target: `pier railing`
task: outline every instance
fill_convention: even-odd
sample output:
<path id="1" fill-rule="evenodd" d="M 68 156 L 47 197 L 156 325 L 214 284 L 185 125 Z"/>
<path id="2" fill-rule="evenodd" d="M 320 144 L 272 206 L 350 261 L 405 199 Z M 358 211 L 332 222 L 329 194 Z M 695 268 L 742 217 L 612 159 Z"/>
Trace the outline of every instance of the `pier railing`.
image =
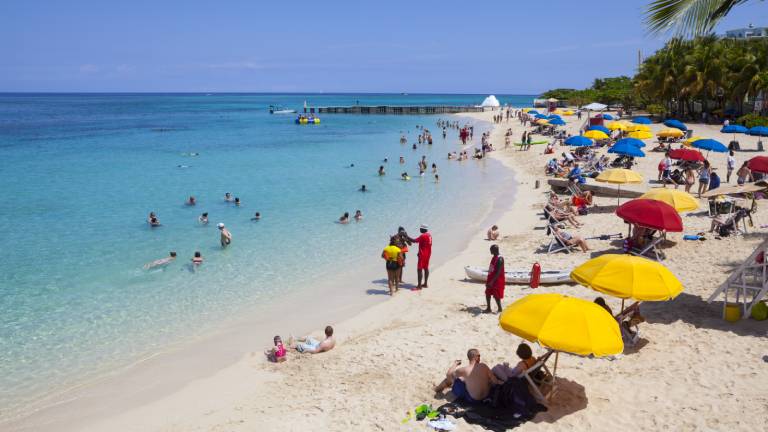
<path id="1" fill-rule="evenodd" d="M 472 112 L 482 112 L 497 109 L 492 107 L 466 106 L 446 106 L 442 105 L 430 106 L 371 106 L 356 105 L 352 106 L 309 107 L 304 109 L 304 113 L 335 114 L 384 114 L 407 115 L 432 114 L 450 114 Z"/>

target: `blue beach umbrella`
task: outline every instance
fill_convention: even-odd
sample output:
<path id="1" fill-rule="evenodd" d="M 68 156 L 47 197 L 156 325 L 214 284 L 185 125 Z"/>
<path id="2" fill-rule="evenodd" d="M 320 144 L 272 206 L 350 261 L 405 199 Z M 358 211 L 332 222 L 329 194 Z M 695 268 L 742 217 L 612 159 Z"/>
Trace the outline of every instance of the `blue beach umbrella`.
<path id="1" fill-rule="evenodd" d="M 530 109 L 527 113 L 531 115 L 536 115 L 540 113 L 537 110 L 533 109 L 531 111 Z"/>
<path id="2" fill-rule="evenodd" d="M 549 119 L 549 124 L 554 125 L 561 126 L 566 124 L 566 122 L 559 118 Z"/>
<path id="3" fill-rule="evenodd" d="M 561 116 L 560 116 L 556 114 L 552 114 L 547 117 L 550 119 L 561 119 Z"/>
<path id="4" fill-rule="evenodd" d="M 740 125 L 727 125 L 729 126 L 725 126 L 719 131 L 722 133 L 730 133 L 734 134 L 739 133 L 747 133 L 748 131 L 749 130 L 745 127 Z"/>
<path id="5" fill-rule="evenodd" d="M 687 129 L 688 129 L 686 125 L 680 121 L 675 119 L 669 119 L 665 121 L 664 120 L 664 125 L 671 128 L 675 128 L 683 131 L 687 131 Z"/>
<path id="6" fill-rule="evenodd" d="M 594 142 L 589 138 L 579 135 L 573 136 L 565 140 L 565 144 L 571 146 L 575 146 L 579 147 L 584 146 L 592 146 Z"/>
<path id="7" fill-rule="evenodd" d="M 614 117 L 612 115 L 605 113 L 603 115 L 602 113 L 602 118 L 608 120 L 614 120 Z"/>
<path id="8" fill-rule="evenodd" d="M 548 116 L 547 116 L 543 114 L 536 114 L 534 117 L 537 119 L 548 119 Z"/>
<path id="9" fill-rule="evenodd" d="M 755 127 L 750 128 L 748 133 L 751 135 L 758 136 L 768 136 L 768 127 L 764 126 L 755 126 Z"/>
<path id="10" fill-rule="evenodd" d="M 632 123 L 639 124 L 650 124 L 652 123 L 650 119 L 646 117 L 638 116 L 640 117 L 635 117 L 632 119 Z"/>
<path id="11" fill-rule="evenodd" d="M 608 153 L 637 157 L 644 157 L 645 153 L 637 147 L 631 144 L 624 144 L 620 145 L 615 145 L 611 147 L 608 151 Z"/>
<path id="12" fill-rule="evenodd" d="M 631 145 L 640 148 L 645 147 L 646 145 L 643 141 L 635 138 L 625 138 L 618 140 L 614 145 L 614 146 L 621 145 Z"/>
<path id="13" fill-rule="evenodd" d="M 588 126 L 587 130 L 598 130 L 603 133 L 609 136 L 611 136 L 611 130 L 604 126 L 597 125 L 594 125 L 589 127 Z"/>
<path id="14" fill-rule="evenodd" d="M 711 139 L 701 139 L 692 142 L 692 146 L 703 150 L 712 151 L 723 153 L 728 151 L 727 147 L 718 141 Z"/>

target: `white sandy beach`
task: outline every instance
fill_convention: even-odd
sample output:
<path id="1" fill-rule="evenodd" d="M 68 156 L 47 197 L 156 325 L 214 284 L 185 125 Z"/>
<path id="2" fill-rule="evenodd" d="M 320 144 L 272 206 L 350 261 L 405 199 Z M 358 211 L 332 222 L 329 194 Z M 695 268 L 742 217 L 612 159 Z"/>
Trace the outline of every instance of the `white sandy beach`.
<path id="1" fill-rule="evenodd" d="M 144 431 L 356 431 L 425 430 L 423 422 L 400 423 L 408 411 L 425 402 L 437 407 L 446 401 L 434 398 L 432 386 L 441 380 L 451 360 L 464 358 L 468 348 L 478 348 L 488 365 L 515 360 L 515 348 L 521 339 L 498 328 L 498 316 L 479 313 L 485 305 L 482 284 L 465 281 L 464 265 L 487 266 L 490 256 L 483 226 L 462 252 L 431 271 L 430 288 L 420 291 L 401 290 L 393 299 L 376 305 L 343 322 L 334 323 L 339 346 L 330 352 L 313 356 L 290 353 L 288 363 L 268 364 L 261 351 L 269 346 L 270 339 L 254 340 L 241 361 L 212 375 L 191 381 L 184 388 L 156 400 L 138 401 L 120 414 L 61 425 L 40 418 L 33 426 L 17 430 Z M 562 355 L 558 366 L 559 390 L 548 410 L 518 430 L 763 430 L 768 414 L 768 323 L 749 320 L 731 323 L 722 320 L 720 303 L 706 304 L 708 297 L 766 236 L 759 226 L 768 222 L 762 201 L 749 235 L 716 239 L 710 234 L 705 242 L 683 242 L 681 233 L 671 234 L 665 264 L 682 282 L 686 290 L 672 302 L 645 304 L 642 311 L 648 321 L 641 325 L 642 347 L 613 361 Z M 530 151 L 504 150 L 504 131 L 511 126 L 517 142 L 524 129 L 515 119 L 494 128 L 492 140 L 498 151 L 491 154 L 516 173 L 517 189 L 512 207 L 495 221 L 505 238 L 499 243 L 508 268 L 528 269 L 537 261 L 546 269 L 569 269 L 591 257 L 583 253 L 546 255 L 540 251 L 548 242 L 540 212 L 547 189 L 543 166 L 550 155 L 542 154 L 543 146 L 534 146 Z M 616 198 L 595 198 L 600 209 L 580 218 L 585 227 L 571 231 L 583 237 L 626 232 L 626 224 L 613 214 Z M 592 300 L 598 294 L 577 284 L 541 287 L 534 292 L 556 292 Z M 709 232 L 710 219 L 702 211 L 683 216 L 686 233 Z M 663 154 L 648 151 L 637 168 L 647 180 L 656 179 L 657 165 Z M 732 137 L 721 135 L 715 126 L 691 125 L 697 134 L 728 142 Z M 507 287 L 505 305 L 534 290 L 517 286 Z M 608 241 L 590 240 L 595 253 L 621 247 Z M 710 160 L 725 177 L 725 154 L 710 154 Z M 753 149 L 756 138 L 741 136 L 741 149 Z M 413 262 L 406 270 L 406 282 L 416 282 Z M 459 420 L 458 430 L 483 430 Z M 580 123 L 567 116 L 569 131 L 576 132 Z M 738 164 L 751 157 L 753 152 L 736 153 Z M 366 281 L 348 281 L 350 289 L 370 283 Z M 619 300 L 607 299 L 614 310 L 619 309 Z M 472 115 L 490 121 L 491 112 Z M 326 323 L 316 322 L 316 336 Z M 434 238 L 436 250 L 445 240 Z M 533 188 L 538 178 L 542 188 Z M 535 355 L 545 350 L 535 346 Z"/>

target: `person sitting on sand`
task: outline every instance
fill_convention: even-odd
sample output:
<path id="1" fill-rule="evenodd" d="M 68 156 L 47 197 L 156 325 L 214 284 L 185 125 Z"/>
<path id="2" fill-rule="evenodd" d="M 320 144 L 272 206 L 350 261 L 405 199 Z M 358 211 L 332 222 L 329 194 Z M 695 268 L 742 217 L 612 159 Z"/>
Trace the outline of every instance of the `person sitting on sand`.
<path id="1" fill-rule="evenodd" d="M 349 223 L 349 214 L 350 213 L 346 212 L 340 217 L 338 222 L 341 224 L 345 224 Z"/>
<path id="2" fill-rule="evenodd" d="M 299 340 L 299 343 L 294 345 L 291 339 L 288 344 L 293 346 L 295 350 L 301 353 L 317 354 L 329 351 L 335 347 L 335 340 L 333 336 L 334 331 L 331 326 L 326 326 L 324 333 L 325 333 L 325 338 L 321 343 L 310 336 Z"/>
<path id="3" fill-rule="evenodd" d="M 508 362 L 498 364 L 492 368 L 492 371 L 497 378 L 504 382 L 511 378 L 519 377 L 526 371 L 535 365 L 538 360 L 537 358 L 533 356 L 531 347 L 525 343 L 521 343 L 517 348 L 516 353 L 520 360 L 514 368 L 510 367 Z"/>
<path id="4" fill-rule="evenodd" d="M 164 267 L 166 266 L 175 260 L 177 255 L 175 251 L 171 251 L 168 258 L 159 259 L 145 265 L 144 264 L 144 269 L 148 270 L 159 267 Z"/>
<path id="5" fill-rule="evenodd" d="M 565 231 L 562 231 L 557 224 L 552 225 L 552 230 L 559 235 L 566 244 L 573 246 L 578 246 L 581 248 L 582 252 L 586 252 L 590 250 L 585 240 L 578 236 L 573 235 Z"/>
<path id="6" fill-rule="evenodd" d="M 287 360 L 286 354 L 286 350 L 283 344 L 282 340 L 280 336 L 275 336 L 273 340 L 274 346 L 273 348 L 265 351 L 265 356 L 266 354 L 268 360 L 275 363 L 279 363 L 283 362 Z"/>
<path id="7" fill-rule="evenodd" d="M 494 241 L 498 240 L 500 236 L 500 232 L 498 227 L 497 225 L 493 225 L 487 232 L 487 237 L 486 239 L 490 241 Z"/>
<path id="8" fill-rule="evenodd" d="M 460 368 L 461 360 L 454 360 L 446 373 L 446 378 L 438 385 L 434 389 L 436 395 L 441 395 L 446 388 L 451 388 L 451 392 L 455 395 L 457 400 L 463 400 L 469 403 L 480 403 L 488 397 L 492 385 L 497 384 L 503 384 L 496 377 L 488 366 L 480 361 L 480 354 L 478 350 L 473 348 L 467 352 L 467 357 L 469 361 L 468 365 Z"/>
<path id="9" fill-rule="evenodd" d="M 203 225 L 207 225 L 209 223 L 208 214 L 209 213 L 205 212 L 201 214 L 198 219 L 199 223 Z"/>

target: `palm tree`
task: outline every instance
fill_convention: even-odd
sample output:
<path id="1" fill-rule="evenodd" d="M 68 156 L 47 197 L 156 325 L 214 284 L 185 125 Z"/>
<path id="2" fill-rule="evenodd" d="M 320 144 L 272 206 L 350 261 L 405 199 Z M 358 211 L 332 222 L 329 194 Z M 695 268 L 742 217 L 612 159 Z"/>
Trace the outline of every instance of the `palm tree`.
<path id="1" fill-rule="evenodd" d="M 711 32 L 720 19 L 726 16 L 734 7 L 751 0 L 652 0 L 646 12 L 646 23 L 652 33 L 664 33 L 670 30 L 674 30 L 678 36 L 687 37 L 694 37 L 703 35 Z"/>

